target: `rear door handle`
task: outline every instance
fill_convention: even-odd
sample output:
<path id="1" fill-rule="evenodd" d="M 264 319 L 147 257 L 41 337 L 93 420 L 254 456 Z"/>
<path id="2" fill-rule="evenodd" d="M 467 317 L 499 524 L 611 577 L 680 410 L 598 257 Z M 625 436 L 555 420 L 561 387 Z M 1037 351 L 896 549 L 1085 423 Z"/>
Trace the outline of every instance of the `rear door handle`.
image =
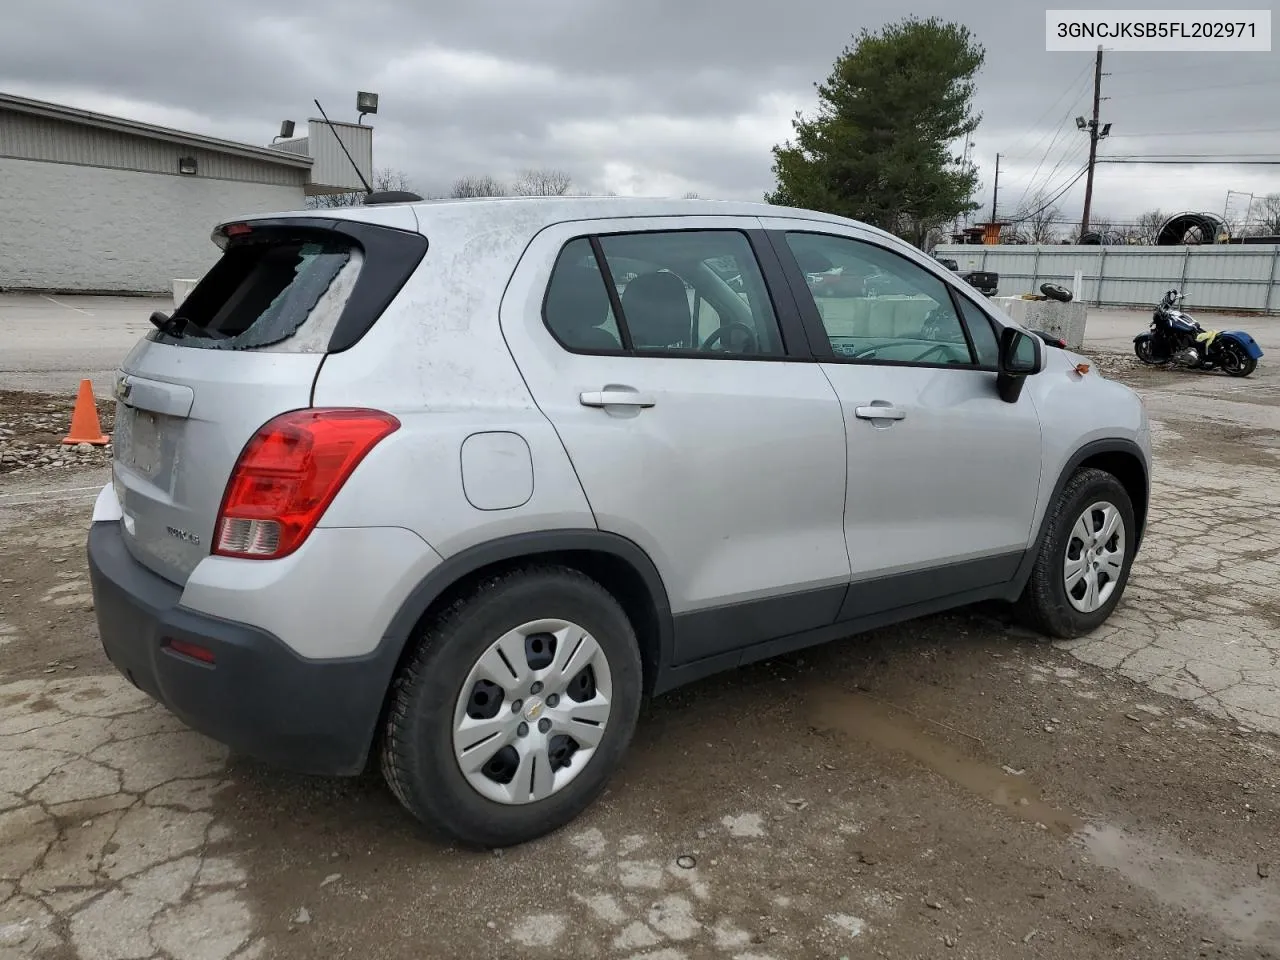
<path id="1" fill-rule="evenodd" d="M 648 408 L 655 406 L 655 401 L 650 395 L 631 390 L 613 388 L 599 391 L 584 392 L 580 394 L 580 404 L 589 407 L 626 406 Z"/>
<path id="2" fill-rule="evenodd" d="M 859 418 L 873 420 L 903 420 L 906 416 L 905 410 L 882 402 L 875 402 L 869 405 L 855 407 L 855 415 Z"/>

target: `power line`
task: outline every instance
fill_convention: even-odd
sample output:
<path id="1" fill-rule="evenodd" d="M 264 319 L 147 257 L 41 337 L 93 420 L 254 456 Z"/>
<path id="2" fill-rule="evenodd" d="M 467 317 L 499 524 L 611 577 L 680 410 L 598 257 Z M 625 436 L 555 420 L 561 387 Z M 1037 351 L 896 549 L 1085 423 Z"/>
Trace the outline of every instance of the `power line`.
<path id="1" fill-rule="evenodd" d="M 1078 97 L 1070 109 L 1059 124 L 1058 128 L 1028 181 L 1016 206 L 1021 206 L 1030 192 L 1045 162 L 1064 131 L 1079 101 Z M 1051 179 L 1062 162 L 1061 158 L 1058 163 L 1045 179 L 1046 184 Z"/>
<path id="2" fill-rule="evenodd" d="M 1087 71 L 1089 64 L 1085 63 L 1080 71 L 1067 87 L 1029 127 L 1014 143 L 1015 147 L 1031 134 L 1057 106 L 1060 101 L 1074 90 Z M 1024 154 L 1014 154 L 1006 153 L 1003 155 L 1016 159 L 1029 155 L 1035 151 L 1044 138 L 1043 134 L 1033 147 Z M 1076 98 L 1072 103 L 1072 111 L 1081 94 L 1077 94 Z"/>
<path id="3" fill-rule="evenodd" d="M 1067 152 L 1044 179 L 1045 186 L 1039 189 L 1032 196 L 1031 202 L 1041 202 L 1045 194 L 1052 194 L 1055 198 L 1061 195 L 1061 189 L 1068 189 L 1079 177 L 1078 173 L 1069 175 L 1069 182 L 1062 182 L 1049 186 L 1054 180 L 1060 167 L 1069 160 L 1072 164 L 1079 161 L 1082 146 L 1078 146 Z M 1025 190 L 1024 196 L 1014 208 L 1014 216 L 1019 217 L 1025 197 Z"/>
<path id="4" fill-rule="evenodd" d="M 1087 153 L 1088 145 L 1087 141 L 1078 141 L 1074 146 L 1067 150 L 1050 171 L 1045 180 L 1046 184 L 1050 182 L 1058 175 L 1059 171 L 1065 168 L 1069 170 Z"/>
<path id="5" fill-rule="evenodd" d="M 1136 99 L 1157 96 L 1171 96 L 1177 94 L 1229 89 L 1235 89 L 1261 85 L 1280 86 L 1280 79 L 1272 78 L 1216 85 L 1205 85 L 1186 88 L 1166 89 L 1151 91 L 1142 91 L 1134 93 L 1122 93 L 1114 96 L 1113 99 Z"/>
<path id="6" fill-rule="evenodd" d="M 1113 76 L 1125 76 L 1148 75 L 1160 73 L 1174 73 L 1178 76 L 1209 71 L 1218 74 L 1223 72 L 1222 66 L 1217 62 L 1199 64 L 1188 67 L 1179 66 L 1171 70 L 1167 60 L 1159 66 L 1136 69 L 1129 69 L 1112 71 Z"/>
<path id="7" fill-rule="evenodd" d="M 1189 137 L 1213 135 L 1250 133 L 1273 134 L 1280 134 L 1280 129 L 1273 127 L 1254 127 L 1252 128 L 1220 129 L 1216 130 L 1187 130 L 1156 132 L 1143 132 L 1127 134 L 1112 134 L 1112 138 L 1129 138 L 1134 139 L 1168 137 Z"/>
<path id="8" fill-rule="evenodd" d="M 1229 161 L 1234 158 L 1255 159 L 1280 159 L 1274 152 L 1249 154 L 1241 153 L 1211 154 L 1195 154 L 1163 153 L 1139 155 L 1135 154 L 1121 154 L 1113 155 L 1115 159 L 1124 160 L 1167 159 L 1207 159 Z"/>
<path id="9" fill-rule="evenodd" d="M 1259 159 L 1252 160 L 1196 159 L 1148 159 L 1136 158 L 1098 158 L 1097 163 L 1122 164 L 1178 165 L 1225 165 L 1248 166 L 1254 165 L 1273 166 L 1280 166 L 1280 158 L 1263 160 Z"/>
<path id="10" fill-rule="evenodd" d="M 1060 190 L 1040 207 L 1020 217 L 1009 220 L 1008 223 L 1021 223 L 1037 216 L 1049 208 L 1088 172 L 1090 166 L 1086 165 Z"/>

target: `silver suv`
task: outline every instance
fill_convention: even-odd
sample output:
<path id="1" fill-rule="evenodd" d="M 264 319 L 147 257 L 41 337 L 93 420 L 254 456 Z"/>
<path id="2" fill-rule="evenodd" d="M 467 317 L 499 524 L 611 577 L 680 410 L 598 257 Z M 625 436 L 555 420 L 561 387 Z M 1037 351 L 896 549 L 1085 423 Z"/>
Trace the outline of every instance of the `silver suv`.
<path id="1" fill-rule="evenodd" d="M 120 369 L 113 478 L 96 505 L 87 547 L 102 644 L 118 670 L 192 726 L 244 753 L 309 773 L 354 776 L 376 755 L 391 789 L 417 818 L 469 843 L 498 846 L 526 841 L 569 822 L 600 793 L 631 740 L 641 699 L 722 670 L 904 619 L 988 599 L 1012 601 L 1046 634 L 1065 638 L 1095 629 L 1119 602 L 1144 525 L 1151 475 L 1148 424 L 1137 395 L 1015 325 L 933 259 L 878 229 L 820 213 L 757 204 L 629 199 L 517 199 L 372 205 L 233 221 L 214 231 L 224 254 L 185 302 L 132 350 Z"/>

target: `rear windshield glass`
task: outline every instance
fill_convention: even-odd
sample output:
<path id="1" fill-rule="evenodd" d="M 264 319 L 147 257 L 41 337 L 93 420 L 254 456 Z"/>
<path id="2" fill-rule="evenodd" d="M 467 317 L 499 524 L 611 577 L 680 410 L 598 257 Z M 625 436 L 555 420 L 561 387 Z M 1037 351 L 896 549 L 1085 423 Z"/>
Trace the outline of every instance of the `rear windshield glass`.
<path id="1" fill-rule="evenodd" d="M 233 244 L 175 312 L 170 332 L 158 334 L 163 341 L 203 349 L 256 350 L 299 353 L 325 352 L 334 329 L 353 288 L 361 266 L 361 252 L 357 246 L 337 237 L 330 239 L 252 241 Z"/>

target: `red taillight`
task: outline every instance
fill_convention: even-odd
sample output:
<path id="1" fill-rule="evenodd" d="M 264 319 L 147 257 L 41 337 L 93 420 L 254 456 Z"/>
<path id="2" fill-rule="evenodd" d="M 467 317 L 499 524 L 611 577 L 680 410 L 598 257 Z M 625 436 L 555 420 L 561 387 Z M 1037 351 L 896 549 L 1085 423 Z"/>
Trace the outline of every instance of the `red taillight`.
<path id="1" fill-rule="evenodd" d="M 252 232 L 252 228 L 247 223 L 235 223 L 226 225 L 223 229 L 224 236 L 230 237 L 246 235 Z"/>
<path id="2" fill-rule="evenodd" d="M 290 554 L 303 543 L 357 465 L 378 442 L 401 426 L 391 414 L 373 410 L 332 408 L 294 411 L 277 417 L 261 427 L 242 452 L 231 475 L 217 520 L 213 553 L 222 556 L 271 560 Z"/>

